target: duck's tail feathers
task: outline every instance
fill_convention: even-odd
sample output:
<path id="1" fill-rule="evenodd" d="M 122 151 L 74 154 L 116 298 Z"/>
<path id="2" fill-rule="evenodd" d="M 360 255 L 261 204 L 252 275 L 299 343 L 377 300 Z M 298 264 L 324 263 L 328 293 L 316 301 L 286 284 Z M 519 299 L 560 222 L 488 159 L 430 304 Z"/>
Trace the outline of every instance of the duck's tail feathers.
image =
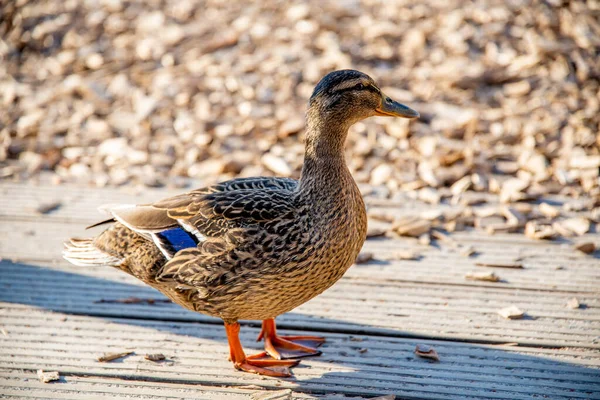
<path id="1" fill-rule="evenodd" d="M 75 265 L 87 267 L 88 266 L 119 266 L 124 260 L 124 259 L 110 255 L 98 249 L 94 244 L 93 239 L 79 239 L 73 238 L 64 243 L 63 258 Z"/>

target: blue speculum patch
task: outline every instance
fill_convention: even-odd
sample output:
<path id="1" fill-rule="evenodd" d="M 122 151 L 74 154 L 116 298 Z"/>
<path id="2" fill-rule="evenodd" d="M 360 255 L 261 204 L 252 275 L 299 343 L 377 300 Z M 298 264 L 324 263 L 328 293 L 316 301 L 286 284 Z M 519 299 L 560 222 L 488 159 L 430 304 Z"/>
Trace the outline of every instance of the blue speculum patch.
<path id="1" fill-rule="evenodd" d="M 174 228 L 172 229 L 166 230 L 156 234 L 160 238 L 163 243 L 168 243 L 173 249 L 176 252 L 186 248 L 196 247 L 198 241 L 195 236 L 181 228 Z"/>

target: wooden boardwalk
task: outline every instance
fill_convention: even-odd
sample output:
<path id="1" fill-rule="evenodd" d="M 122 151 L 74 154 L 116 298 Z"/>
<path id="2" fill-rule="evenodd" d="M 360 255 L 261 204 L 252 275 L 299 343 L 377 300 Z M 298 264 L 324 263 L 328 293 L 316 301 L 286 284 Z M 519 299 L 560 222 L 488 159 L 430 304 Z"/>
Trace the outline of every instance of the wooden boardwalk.
<path id="1" fill-rule="evenodd" d="M 168 190 L 144 190 L 143 195 L 122 189 L 97 189 L 2 182 L 0 190 L 0 398 L 92 399 L 96 398 L 177 399 L 205 399 L 367 398 L 392 394 L 400 398 L 452 399 L 479 398 L 504 399 L 538 398 L 561 399 L 600 399 L 600 261 L 598 253 L 587 255 L 573 251 L 571 243 L 531 241 L 520 235 L 487 235 L 480 232 L 458 232 L 451 236 L 456 243 L 475 247 L 479 257 L 465 257 L 444 241 L 425 247 L 413 239 L 369 239 L 364 249 L 376 255 L 373 261 L 355 266 L 331 290 L 277 320 L 283 331 L 325 335 L 327 340 L 321 357 L 303 359 L 291 379 L 273 379 L 235 371 L 227 360 L 227 344 L 221 321 L 190 312 L 163 300 L 164 296 L 131 277 L 112 268 L 80 268 L 61 260 L 62 241 L 69 236 L 86 236 L 83 227 L 98 220 L 97 206 L 102 204 L 148 202 L 174 193 Z M 396 215 L 411 214 L 433 207 L 413 202 L 367 200 L 370 207 Z M 259 349 L 257 321 L 247 321 L 242 328 L 241 339 L 249 353 Z M 501 277 L 500 283 L 465 280 L 467 272 L 491 270 Z M 524 319 L 508 320 L 496 314 L 499 309 L 513 304 L 526 312 Z M 413 354 L 417 343 L 434 347 L 441 359 L 438 363 Z M 518 258 L 524 267 L 519 269 L 478 267 L 476 261 L 507 262 Z M 36 370 L 59 371 L 60 381 L 43 384 L 37 379 Z M 418 260 L 394 260 L 393 254 L 404 249 L 417 250 L 423 257 Z M 133 351 L 131 356 L 103 364 L 96 359 L 105 353 Z M 44 215 L 36 212 L 38 205 L 59 200 L 60 208 Z M 121 304 L 110 301 L 133 297 L 156 300 L 152 303 Z M 163 353 L 167 360 L 157 363 L 143 358 L 150 353 Z M 591 233 L 577 240 L 591 240 L 600 246 L 600 234 Z M 574 296 L 582 305 L 577 310 L 565 306 Z"/>

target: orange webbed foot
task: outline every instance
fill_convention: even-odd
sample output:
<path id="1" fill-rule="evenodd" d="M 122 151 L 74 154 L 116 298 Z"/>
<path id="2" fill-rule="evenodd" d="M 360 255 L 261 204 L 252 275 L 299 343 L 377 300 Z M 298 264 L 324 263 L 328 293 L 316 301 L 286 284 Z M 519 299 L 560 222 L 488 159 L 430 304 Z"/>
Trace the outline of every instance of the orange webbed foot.
<path id="1" fill-rule="evenodd" d="M 246 356 L 239 340 L 239 332 L 240 328 L 239 323 L 227 324 L 225 324 L 230 350 L 230 355 L 229 359 L 233 362 L 235 368 L 242 371 L 273 377 L 290 377 L 291 375 L 289 368 L 298 364 L 300 360 L 282 360 L 269 358 L 270 355 L 266 352 L 262 352 L 251 356 Z"/>
<path id="2" fill-rule="evenodd" d="M 316 348 L 325 342 L 325 338 L 316 336 L 281 336 L 277 335 L 275 321 L 274 319 L 268 319 L 263 321 L 261 333 L 258 335 L 257 342 L 264 338 L 265 344 L 265 351 L 272 357 L 278 360 L 301 357 L 321 355 L 321 352 Z"/>

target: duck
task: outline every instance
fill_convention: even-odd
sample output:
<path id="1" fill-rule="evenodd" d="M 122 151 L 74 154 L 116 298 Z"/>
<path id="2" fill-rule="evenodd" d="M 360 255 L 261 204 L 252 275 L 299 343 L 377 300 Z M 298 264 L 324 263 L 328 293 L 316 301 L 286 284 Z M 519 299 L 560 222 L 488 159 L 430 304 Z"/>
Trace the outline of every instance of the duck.
<path id="1" fill-rule="evenodd" d="M 298 364 L 300 357 L 317 355 L 324 338 L 316 336 L 284 336 L 277 333 L 275 318 L 303 304 L 329 288 L 340 279 L 356 259 L 366 239 L 367 217 L 363 198 L 345 162 L 344 147 L 349 128 L 357 122 L 373 116 L 417 118 L 420 113 L 386 96 L 369 75 L 355 70 L 337 70 L 329 73 L 318 82 L 308 102 L 304 162 L 299 180 L 283 177 L 257 177 L 233 179 L 149 204 L 103 206 L 110 217 L 91 226 L 109 225 L 97 237 L 83 239 L 74 238 L 65 242 L 64 258 L 77 266 L 112 266 L 132 275 L 167 296 L 173 302 L 187 309 L 223 320 L 230 350 L 229 359 L 237 370 L 275 377 L 291 377 L 290 368 Z M 262 328 L 258 340 L 264 340 L 264 351 L 246 356 L 239 338 L 240 320 L 262 320 Z"/>

